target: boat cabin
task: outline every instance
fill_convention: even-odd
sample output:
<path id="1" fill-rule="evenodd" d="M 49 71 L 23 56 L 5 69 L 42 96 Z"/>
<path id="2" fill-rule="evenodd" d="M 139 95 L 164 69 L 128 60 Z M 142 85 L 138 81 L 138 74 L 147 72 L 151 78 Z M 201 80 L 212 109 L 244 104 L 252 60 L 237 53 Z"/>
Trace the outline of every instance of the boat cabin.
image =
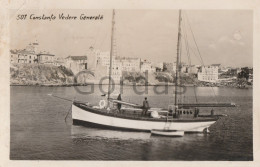
<path id="1" fill-rule="evenodd" d="M 168 106 L 169 116 L 171 115 L 175 118 L 193 118 L 198 117 L 199 113 L 199 109 L 195 107 L 196 108 L 192 107 L 185 107 L 177 108 L 175 112 L 175 105 L 170 105 Z"/>
<path id="2" fill-rule="evenodd" d="M 181 108 L 183 109 L 177 109 L 176 112 L 176 117 L 179 118 L 194 118 L 195 117 L 195 113 L 194 109 L 187 109 Z"/>

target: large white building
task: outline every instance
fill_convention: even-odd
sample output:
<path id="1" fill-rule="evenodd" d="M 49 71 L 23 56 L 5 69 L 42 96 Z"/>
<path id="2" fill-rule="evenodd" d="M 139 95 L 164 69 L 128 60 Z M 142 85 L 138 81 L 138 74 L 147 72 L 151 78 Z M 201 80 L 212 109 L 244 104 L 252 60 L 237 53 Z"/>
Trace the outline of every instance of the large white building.
<path id="1" fill-rule="evenodd" d="M 37 56 L 38 55 L 33 52 L 25 50 L 12 50 L 10 52 L 11 54 L 10 59 L 10 63 L 27 63 L 31 64 L 32 63 L 37 63 L 38 61 Z"/>
<path id="2" fill-rule="evenodd" d="M 39 52 L 38 46 L 39 46 L 38 42 L 37 41 L 33 43 L 30 43 L 25 49 L 21 50 L 10 50 L 10 63 L 18 63 L 29 64 L 38 63 L 49 64 L 53 64 L 54 58 L 55 55 L 51 54 L 50 54 L 47 52 Z"/>
<path id="3" fill-rule="evenodd" d="M 117 57 L 116 60 L 121 62 L 122 64 L 122 70 L 125 71 L 132 71 L 139 72 L 140 70 L 140 64 L 141 60 L 140 58 L 136 58 L 122 57 Z"/>
<path id="4" fill-rule="evenodd" d="M 199 81 L 212 82 L 217 82 L 218 80 L 218 70 L 220 65 L 211 65 L 209 66 L 202 66 L 199 71 L 198 74 L 198 79 Z"/>
<path id="5" fill-rule="evenodd" d="M 102 75 L 105 76 L 109 76 L 110 60 L 110 52 L 96 52 L 96 58 L 97 56 L 96 61 L 97 61 L 96 63 L 98 67 L 96 70 L 97 71 L 99 71 L 101 65 L 102 66 L 106 68 L 106 72 Z M 121 76 L 122 76 L 122 66 L 121 62 L 117 61 L 115 56 L 113 56 L 112 59 L 112 67 L 111 76 L 113 79 L 114 80 L 119 81 Z"/>
<path id="6" fill-rule="evenodd" d="M 112 59 L 112 66 L 111 77 L 112 77 L 114 81 L 118 82 L 122 76 L 123 71 L 140 71 L 140 65 L 141 59 L 139 58 L 133 58 L 125 57 L 113 56 Z M 96 57 L 97 55 L 97 65 L 105 66 L 107 70 L 106 69 L 106 73 L 107 77 L 109 75 L 110 61 L 110 52 L 97 52 Z M 98 68 L 95 70 L 99 70 Z"/>
<path id="7" fill-rule="evenodd" d="M 97 64 L 100 64 L 104 66 L 109 66 L 110 60 L 110 52 L 100 52 L 96 54 L 97 58 Z"/>
<path id="8" fill-rule="evenodd" d="M 141 63 L 141 72 L 146 72 L 147 70 L 148 73 L 152 73 L 156 71 L 156 69 L 152 64 L 152 63 L 146 60 L 143 60 Z"/>

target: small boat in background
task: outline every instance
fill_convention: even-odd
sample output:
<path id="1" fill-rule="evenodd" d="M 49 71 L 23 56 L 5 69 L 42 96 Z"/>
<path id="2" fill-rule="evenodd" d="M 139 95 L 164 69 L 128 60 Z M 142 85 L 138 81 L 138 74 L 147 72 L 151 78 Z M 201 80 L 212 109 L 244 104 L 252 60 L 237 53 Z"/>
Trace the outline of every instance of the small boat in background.
<path id="1" fill-rule="evenodd" d="M 169 136 L 167 137 L 180 137 L 184 136 L 184 131 L 172 130 L 164 130 L 156 129 L 152 129 L 151 132 L 152 135 Z"/>

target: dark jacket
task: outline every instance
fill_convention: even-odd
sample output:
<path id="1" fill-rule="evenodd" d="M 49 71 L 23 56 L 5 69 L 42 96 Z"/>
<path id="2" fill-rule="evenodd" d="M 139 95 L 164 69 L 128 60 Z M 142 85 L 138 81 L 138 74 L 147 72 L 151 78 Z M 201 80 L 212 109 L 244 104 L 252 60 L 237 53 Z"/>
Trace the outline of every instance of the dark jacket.
<path id="1" fill-rule="evenodd" d="M 143 108 L 148 109 L 149 107 L 149 102 L 146 100 L 144 100 L 143 103 Z"/>
<path id="2" fill-rule="evenodd" d="M 120 93 L 119 96 L 118 95 L 117 100 L 122 100 L 121 95 Z M 121 108 L 121 104 L 118 103 L 117 106 L 119 111 Z"/>

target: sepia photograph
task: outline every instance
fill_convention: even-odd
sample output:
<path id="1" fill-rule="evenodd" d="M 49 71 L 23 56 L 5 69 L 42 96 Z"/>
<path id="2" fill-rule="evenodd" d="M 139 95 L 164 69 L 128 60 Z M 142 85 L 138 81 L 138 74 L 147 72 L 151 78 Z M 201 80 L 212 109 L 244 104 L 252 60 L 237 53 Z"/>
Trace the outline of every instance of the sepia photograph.
<path id="1" fill-rule="evenodd" d="M 10 160 L 75 160 L 118 161 L 253 161 L 253 75 L 253 10 L 219 9 L 115 9 L 31 9 L 9 10 L 9 18 L 10 48 L 9 52 L 10 68 Z"/>

